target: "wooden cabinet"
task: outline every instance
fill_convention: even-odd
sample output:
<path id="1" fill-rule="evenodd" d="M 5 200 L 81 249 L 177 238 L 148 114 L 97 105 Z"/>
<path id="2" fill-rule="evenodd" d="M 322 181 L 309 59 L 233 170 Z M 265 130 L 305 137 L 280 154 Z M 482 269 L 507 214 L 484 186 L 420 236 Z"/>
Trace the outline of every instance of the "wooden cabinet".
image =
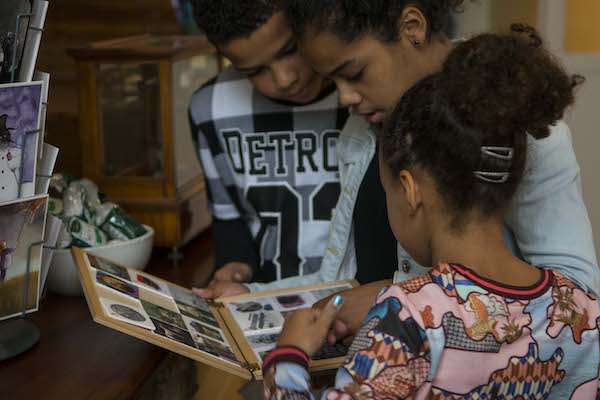
<path id="1" fill-rule="evenodd" d="M 189 126 L 187 109 L 192 93 L 221 70 L 221 61 L 214 49 L 203 37 L 142 35 L 134 37 L 94 43 L 84 48 L 69 50 L 78 63 L 80 91 L 80 127 L 84 175 L 98 183 L 101 190 L 113 201 L 121 205 L 136 219 L 156 229 L 155 245 L 177 249 L 210 225 L 210 216 L 206 206 L 206 196 L 202 174 Z"/>

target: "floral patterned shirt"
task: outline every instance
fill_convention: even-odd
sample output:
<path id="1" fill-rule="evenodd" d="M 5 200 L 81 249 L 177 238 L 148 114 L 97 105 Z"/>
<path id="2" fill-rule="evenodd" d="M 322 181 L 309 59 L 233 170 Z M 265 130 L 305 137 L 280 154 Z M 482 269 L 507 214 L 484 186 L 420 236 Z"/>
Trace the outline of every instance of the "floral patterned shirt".
<path id="1" fill-rule="evenodd" d="M 600 399 L 598 389 L 600 358 L 600 306 L 593 295 L 583 290 L 556 270 L 541 269 L 542 278 L 532 287 L 513 287 L 486 280 L 467 268 L 459 265 L 441 264 L 425 275 L 388 288 L 381 293 L 356 337 L 345 362 L 337 373 L 335 387 L 325 391 L 322 398 L 328 400 L 385 399 Z M 298 349 L 277 349 L 265 365 L 265 399 L 313 399 L 310 377 L 306 369 L 306 363 L 297 355 Z M 291 352 L 297 352 L 295 357 L 285 356 Z"/>

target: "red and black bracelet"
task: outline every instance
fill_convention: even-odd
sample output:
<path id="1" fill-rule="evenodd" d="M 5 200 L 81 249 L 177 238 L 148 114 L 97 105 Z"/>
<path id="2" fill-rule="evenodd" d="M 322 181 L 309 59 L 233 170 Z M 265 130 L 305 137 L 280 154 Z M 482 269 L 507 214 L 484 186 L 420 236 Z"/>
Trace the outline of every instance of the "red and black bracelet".
<path id="1" fill-rule="evenodd" d="M 282 346 L 284 347 L 279 347 L 270 352 L 268 356 L 264 359 L 262 370 L 266 371 L 275 364 L 283 362 L 287 362 L 296 364 L 308 369 L 309 361 L 309 357 L 303 350 L 293 346 Z"/>

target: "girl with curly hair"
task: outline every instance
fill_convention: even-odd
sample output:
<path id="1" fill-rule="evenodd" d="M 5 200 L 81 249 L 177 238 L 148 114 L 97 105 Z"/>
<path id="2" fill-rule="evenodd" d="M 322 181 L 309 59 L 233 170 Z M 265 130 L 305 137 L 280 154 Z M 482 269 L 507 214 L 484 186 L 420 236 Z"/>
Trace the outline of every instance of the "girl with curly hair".
<path id="1" fill-rule="evenodd" d="M 358 333 L 343 366 L 338 370 L 335 387 L 326 391 L 322 399 L 597 399 L 600 359 L 600 306 L 591 292 L 550 265 L 534 266 L 514 255 L 504 239 L 505 217 L 520 191 L 533 145 L 554 135 L 554 127 L 574 100 L 574 90 L 583 80 L 577 76 L 568 76 L 541 44 L 541 38 L 530 28 L 514 25 L 512 35 L 483 34 L 456 46 L 438 71 L 407 90 L 384 124 L 378 132 L 380 176 L 385 192 L 390 225 L 396 239 L 419 264 L 433 266 L 425 274 L 382 290 Z M 276 349 L 267 356 L 264 365 L 266 399 L 312 399 L 308 361 L 323 343 L 341 305 L 343 294 L 328 303 L 323 310 L 298 311 L 287 320 Z"/>

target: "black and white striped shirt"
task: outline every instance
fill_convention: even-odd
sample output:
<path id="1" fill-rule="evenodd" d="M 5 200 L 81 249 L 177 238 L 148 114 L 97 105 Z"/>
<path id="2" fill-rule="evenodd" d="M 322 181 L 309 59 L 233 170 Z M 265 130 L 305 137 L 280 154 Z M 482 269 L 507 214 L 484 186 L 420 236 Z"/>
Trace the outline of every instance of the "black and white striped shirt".
<path id="1" fill-rule="evenodd" d="M 214 219 L 213 229 L 217 250 L 217 268 L 231 261 L 245 262 L 255 270 L 255 279 L 264 282 L 313 273 L 319 269 L 326 247 L 332 211 L 335 207 L 340 192 L 336 145 L 339 134 L 348 117 L 347 110 L 339 105 L 336 91 L 332 87 L 311 104 L 301 106 L 275 101 L 260 94 L 243 74 L 229 68 L 198 90 L 192 98 L 189 111 L 192 128 L 208 187 L 210 208 Z"/>

